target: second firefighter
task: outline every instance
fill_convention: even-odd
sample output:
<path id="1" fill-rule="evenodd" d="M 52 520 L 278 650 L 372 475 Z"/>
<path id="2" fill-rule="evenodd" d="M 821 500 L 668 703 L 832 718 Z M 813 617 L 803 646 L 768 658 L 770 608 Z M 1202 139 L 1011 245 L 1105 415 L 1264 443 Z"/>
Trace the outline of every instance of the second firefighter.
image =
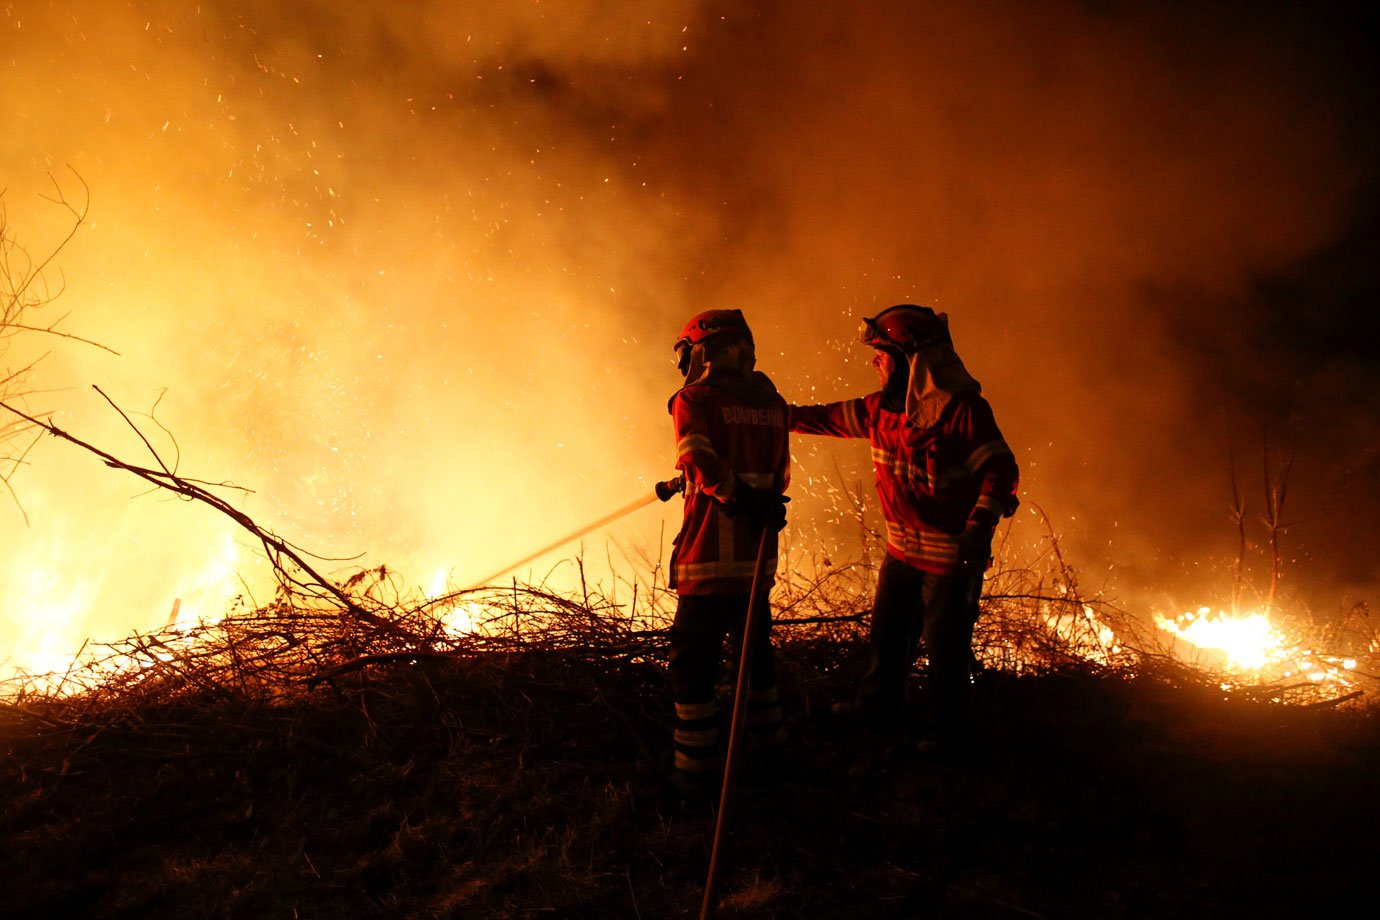
<path id="1" fill-rule="evenodd" d="M 855 701 L 837 704 L 837 712 L 864 716 L 881 725 L 898 728 L 903 724 L 907 678 L 923 641 L 928 661 L 932 722 L 923 749 L 955 753 L 971 752 L 973 737 L 971 673 L 973 631 L 980 614 L 979 600 L 997 523 L 1017 510 L 1018 468 L 977 381 L 969 374 L 954 349 L 946 315 L 916 304 L 899 304 L 864 322 L 860 340 L 871 348 L 882 389 L 864 397 L 818 406 L 791 406 L 792 432 L 870 440 L 879 503 L 887 528 L 887 556 L 880 569 L 869 630 L 871 665 L 860 684 Z"/>

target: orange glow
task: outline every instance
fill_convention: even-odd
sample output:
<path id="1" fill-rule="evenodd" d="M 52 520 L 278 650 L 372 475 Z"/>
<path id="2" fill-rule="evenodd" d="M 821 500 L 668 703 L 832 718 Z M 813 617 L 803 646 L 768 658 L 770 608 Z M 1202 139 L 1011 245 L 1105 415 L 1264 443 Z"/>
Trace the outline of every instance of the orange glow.
<path id="1" fill-rule="evenodd" d="M 42 199 L 75 171 L 91 189 L 90 219 L 52 266 L 66 328 L 120 353 L 19 336 L 0 366 L 36 365 L 31 409 L 133 463 L 153 463 L 143 443 L 89 387 L 99 383 L 182 474 L 251 489 L 226 495 L 257 523 L 324 557 L 329 578 L 385 564 L 411 586 L 465 586 L 619 506 L 674 472 L 665 401 L 677 384 L 669 345 L 685 318 L 708 307 L 743 307 L 756 332 L 759 365 L 792 402 L 859 397 L 875 384 L 854 332 L 860 316 L 902 300 L 940 305 L 1022 465 L 1023 492 L 1070 521 L 1069 558 L 1129 580 L 1106 591 L 1131 605 L 1162 587 L 1192 591 L 1177 563 L 1212 557 L 1221 501 L 1220 432 L 1199 422 L 1212 331 L 1239 338 L 1238 315 L 1211 320 L 1164 291 L 1234 305 L 1256 281 L 1333 243 L 1365 185 L 1345 111 L 1325 106 L 1327 82 L 1279 51 L 1266 27 L 1233 38 L 1231 55 L 1196 54 L 1202 39 L 1149 9 L 1108 16 L 1067 5 L 856 5 L 827 16 L 671 0 L 644 3 L 380 4 L 340 0 L 305 13 L 296 4 L 210 0 L 193 4 L 16 4 L 0 7 L 1 183 L 10 229 L 38 254 L 63 237 L 65 216 Z M 62 669 L 84 642 L 215 620 L 235 596 L 266 604 L 275 582 L 247 535 L 207 509 L 155 494 L 74 448 L 45 437 L 13 479 L 25 516 L 0 491 L 0 671 Z M 839 491 L 870 479 L 866 448 L 803 439 L 795 444 L 790 538 L 805 551 L 856 558 L 857 520 Z M 680 506 L 673 500 L 593 534 L 583 577 L 566 546 L 511 575 L 560 587 L 646 575 L 668 554 Z M 1049 625 L 1107 659 L 1123 646 L 1091 610 L 1052 611 Z M 459 602 L 445 614 L 456 631 L 475 629 L 483 611 Z M 1147 501 L 1146 483 L 1173 483 L 1174 501 Z M 1202 335 L 1204 347 L 1184 356 L 1177 340 Z M 1258 425 L 1255 405 L 1235 413 Z"/>
<path id="2" fill-rule="evenodd" d="M 463 636 L 483 632 L 483 622 L 486 617 L 492 615 L 492 610 L 481 602 L 458 600 L 445 605 L 438 611 L 447 632 L 454 636 Z"/>
<path id="3" fill-rule="evenodd" d="M 1351 673 L 1358 668 L 1358 660 L 1313 649 L 1272 622 L 1268 614 L 1256 611 L 1235 615 L 1202 607 L 1172 619 L 1156 614 L 1154 620 L 1158 628 L 1184 642 L 1192 649 L 1221 655 L 1224 669 L 1231 681 L 1223 686 L 1241 682 L 1267 684 L 1274 682 L 1303 681 L 1338 691 L 1348 690 L 1356 686 Z M 1190 660 L 1197 657 L 1187 650 L 1180 650 L 1179 655 Z"/>
<path id="4" fill-rule="evenodd" d="M 1085 604 L 1071 606 L 1062 604 L 1043 614 L 1044 622 L 1078 655 L 1090 661 L 1105 665 L 1115 664 L 1123 649 L 1121 641 L 1114 630 L 1099 617 L 1093 607 Z"/>
<path id="5" fill-rule="evenodd" d="M 1192 613 L 1186 613 L 1173 620 L 1156 615 L 1155 620 L 1157 627 L 1200 648 L 1217 650 L 1225 653 L 1227 666 L 1233 669 L 1257 670 L 1286 659 L 1290 647 L 1283 634 L 1273 627 L 1265 613 L 1253 613 L 1234 616 L 1203 607 Z"/>
<path id="6" fill-rule="evenodd" d="M 446 631 L 453 636 L 459 637 L 483 632 L 483 623 L 487 616 L 492 616 L 492 610 L 481 601 L 453 595 L 456 589 L 451 582 L 447 570 L 441 569 L 433 575 L 426 590 L 426 599 L 432 603 L 429 609 L 439 618 Z"/>

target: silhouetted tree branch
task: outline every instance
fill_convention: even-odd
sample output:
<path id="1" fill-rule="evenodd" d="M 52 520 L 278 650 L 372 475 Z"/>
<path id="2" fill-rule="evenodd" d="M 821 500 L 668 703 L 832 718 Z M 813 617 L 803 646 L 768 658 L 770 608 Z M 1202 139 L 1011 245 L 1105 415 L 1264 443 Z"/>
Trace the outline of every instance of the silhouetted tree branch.
<path id="1" fill-rule="evenodd" d="M 82 190 L 78 198 L 69 197 L 55 177 L 51 177 L 53 193 L 43 198 L 66 211 L 69 221 L 65 235 L 54 245 L 41 253 L 33 253 L 11 229 L 4 199 L 4 191 L 0 189 L 0 398 L 23 405 L 30 394 L 32 372 L 43 356 L 28 358 L 17 367 L 9 365 L 10 349 L 19 336 L 52 337 L 76 341 L 113 353 L 107 346 L 59 328 L 67 314 L 45 323 L 36 321 L 36 314 L 54 302 L 64 291 L 67 282 L 59 269 L 54 279 L 55 260 L 86 222 L 90 203 L 89 188 L 79 174 L 72 171 Z M 39 434 L 21 418 L 0 422 L 0 483 L 23 514 L 23 510 L 11 482 L 14 473 L 23 465 Z"/>
<path id="2" fill-rule="evenodd" d="M 1267 610 L 1273 610 L 1276 602 L 1282 566 L 1280 537 L 1288 525 L 1282 520 L 1289 477 L 1291 473 L 1295 450 L 1295 445 L 1292 441 L 1280 467 L 1276 470 L 1271 469 L 1268 430 L 1263 432 L 1263 481 L 1265 489 L 1265 511 L 1261 517 L 1267 526 L 1271 553 L 1271 570 Z"/>
<path id="3" fill-rule="evenodd" d="M 258 524 L 246 514 L 209 489 L 220 488 L 249 491 L 229 483 L 211 483 L 182 476 L 167 464 L 125 413 L 97 387 L 97 391 L 120 414 L 146 445 L 156 464 L 156 468 L 139 466 L 121 459 L 63 430 L 50 421 L 31 415 L 1 400 L 0 407 L 32 426 L 79 447 L 98 457 L 109 467 L 126 471 L 160 489 L 174 493 L 186 500 L 200 502 L 228 517 L 259 541 L 281 584 L 304 594 L 330 603 L 352 618 L 394 633 L 400 631 L 396 624 L 361 607 L 351 594 L 319 573 L 306 557 L 310 554 Z"/>
<path id="4" fill-rule="evenodd" d="M 1238 545 L 1233 575 L 1232 606 L 1233 613 L 1239 612 L 1241 597 L 1243 592 L 1245 579 L 1244 573 L 1247 544 L 1245 525 L 1247 510 L 1241 494 L 1235 460 L 1234 449 L 1229 439 L 1228 446 L 1232 499 L 1229 509 L 1232 520 L 1237 529 Z"/>

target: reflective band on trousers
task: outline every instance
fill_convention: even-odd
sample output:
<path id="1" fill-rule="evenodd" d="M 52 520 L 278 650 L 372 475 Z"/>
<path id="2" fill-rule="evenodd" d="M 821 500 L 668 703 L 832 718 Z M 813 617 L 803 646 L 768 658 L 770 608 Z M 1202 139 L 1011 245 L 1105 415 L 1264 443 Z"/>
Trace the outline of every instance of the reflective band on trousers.
<path id="1" fill-rule="evenodd" d="M 718 757 L 698 757 L 692 756 L 678 749 L 675 754 L 674 765 L 676 769 L 692 773 L 709 773 L 716 772 L 720 766 Z"/>
<path id="2" fill-rule="evenodd" d="M 719 706 L 716 698 L 708 701 L 697 703 L 675 703 L 674 707 L 677 718 L 684 721 L 692 721 L 713 718 L 719 713 Z"/>
<path id="3" fill-rule="evenodd" d="M 717 729 L 712 728 L 695 731 L 676 729 L 673 734 L 673 739 L 675 743 L 691 747 L 709 747 L 717 744 L 718 734 Z"/>

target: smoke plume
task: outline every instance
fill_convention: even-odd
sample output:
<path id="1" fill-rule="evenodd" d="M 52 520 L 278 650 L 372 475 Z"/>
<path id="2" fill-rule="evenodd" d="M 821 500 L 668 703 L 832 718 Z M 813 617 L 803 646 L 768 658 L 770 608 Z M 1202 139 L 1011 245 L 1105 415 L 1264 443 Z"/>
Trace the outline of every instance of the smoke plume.
<path id="1" fill-rule="evenodd" d="M 742 307 L 756 330 L 760 363 L 792 402 L 859 396 L 873 386 L 866 353 L 851 339 L 859 318 L 895 302 L 925 302 L 949 313 L 958 349 L 980 380 L 1023 467 L 1023 497 L 1048 512 L 1072 556 L 1122 598 L 1159 602 L 1222 589 L 1232 550 L 1228 445 L 1257 512 L 1264 429 L 1275 452 L 1296 443 L 1287 540 L 1295 597 L 1319 609 L 1367 596 L 1380 578 L 1363 529 L 1379 503 L 1374 320 L 1361 315 L 1375 291 L 1375 70 L 1363 23 L 1330 5 L 898 2 L 809 9 L 788 3 L 214 3 L 11 4 L 0 22 L 0 89 L 8 117 L 0 154 L 10 227 L 36 249 L 61 236 L 63 215 L 42 200 L 53 176 L 68 194 L 90 186 L 92 219 L 60 257 L 66 327 L 121 354 L 49 342 L 32 404 L 88 439 L 134 456 L 143 445 L 87 386 L 96 382 L 128 411 L 154 414 L 185 473 L 250 486 L 246 511 L 313 550 L 463 584 L 642 493 L 673 463 L 665 400 L 677 383 L 669 346 L 685 317 L 704 308 Z M 0 644 L 59 653 L 88 635 L 140 629 L 164 620 L 173 597 L 203 597 L 208 608 L 263 576 L 227 522 L 153 495 L 50 440 L 14 481 L 32 524 L 7 510 L 0 573 Z M 869 479 L 861 445 L 796 440 L 795 546 L 844 540 L 838 490 Z M 657 553 L 675 509 L 639 513 L 613 535 Z M 1022 512 L 1021 539 L 1039 538 L 1033 512 Z"/>

